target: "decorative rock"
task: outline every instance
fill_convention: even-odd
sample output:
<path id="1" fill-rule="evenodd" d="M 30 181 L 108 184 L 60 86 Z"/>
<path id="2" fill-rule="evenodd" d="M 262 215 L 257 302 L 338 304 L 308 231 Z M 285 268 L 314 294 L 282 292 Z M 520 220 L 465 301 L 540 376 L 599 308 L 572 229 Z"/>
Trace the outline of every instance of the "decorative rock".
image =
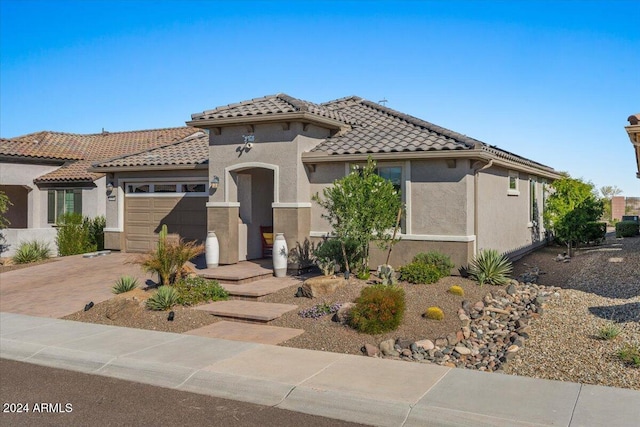
<path id="1" fill-rule="evenodd" d="M 453 349 L 461 355 L 469 355 L 471 354 L 471 350 L 469 348 L 462 346 L 457 346 Z"/>
<path id="2" fill-rule="evenodd" d="M 452 346 L 458 343 L 459 341 L 459 340 L 456 333 L 449 333 L 446 338 L 448 345 L 450 345 Z"/>
<path id="3" fill-rule="evenodd" d="M 521 348 L 516 345 L 512 345 L 508 347 L 507 352 L 510 353 L 514 353 L 518 351 Z"/>
<path id="4" fill-rule="evenodd" d="M 473 309 L 479 312 L 483 311 L 485 306 L 485 305 L 481 300 L 473 305 Z"/>
<path id="5" fill-rule="evenodd" d="M 430 351 L 428 350 L 433 350 L 435 347 L 434 343 L 430 340 L 426 339 L 424 340 L 416 341 L 415 343 L 417 347 L 422 348 L 425 350 Z"/>
<path id="6" fill-rule="evenodd" d="M 322 276 L 308 279 L 302 284 L 302 289 L 305 295 L 311 295 L 312 298 L 324 297 L 333 294 L 337 289 L 346 285 L 347 281 L 342 278 Z"/>
<path id="7" fill-rule="evenodd" d="M 515 295 L 517 291 L 516 288 L 517 287 L 513 284 L 509 284 L 506 289 L 507 294 L 511 295 Z"/>
<path id="8" fill-rule="evenodd" d="M 392 356 L 396 357 L 399 356 L 399 352 L 396 351 L 394 347 L 395 347 L 395 342 L 393 339 L 389 339 L 380 343 L 380 350 L 384 356 Z"/>
<path id="9" fill-rule="evenodd" d="M 469 326 L 470 322 L 470 318 L 465 314 L 461 314 L 460 313 L 459 318 L 462 323 L 462 326 Z"/>
<path id="10" fill-rule="evenodd" d="M 410 348 L 411 344 L 415 343 L 414 342 L 413 340 L 408 339 L 398 338 L 395 342 L 396 347 L 398 347 L 401 349 L 405 349 Z"/>
<path id="11" fill-rule="evenodd" d="M 349 302 L 342 304 L 340 308 L 338 310 L 334 315 L 333 320 L 342 324 L 345 324 L 348 320 L 349 314 L 352 309 L 355 305 L 355 303 Z"/>
<path id="12" fill-rule="evenodd" d="M 448 342 L 446 338 L 437 338 L 435 341 L 435 346 L 440 348 L 444 347 L 448 345 Z"/>
<path id="13" fill-rule="evenodd" d="M 468 340 L 471 335 L 471 329 L 467 326 L 465 326 L 461 328 L 461 330 L 463 334 L 463 338 Z"/>
<path id="14" fill-rule="evenodd" d="M 366 355 L 370 357 L 378 357 L 379 355 L 379 348 L 376 346 L 366 343 L 363 348 Z"/>
<path id="15" fill-rule="evenodd" d="M 412 355 L 412 354 L 411 350 L 407 349 L 403 349 L 401 353 L 403 357 L 404 356 L 407 357 L 411 357 Z"/>

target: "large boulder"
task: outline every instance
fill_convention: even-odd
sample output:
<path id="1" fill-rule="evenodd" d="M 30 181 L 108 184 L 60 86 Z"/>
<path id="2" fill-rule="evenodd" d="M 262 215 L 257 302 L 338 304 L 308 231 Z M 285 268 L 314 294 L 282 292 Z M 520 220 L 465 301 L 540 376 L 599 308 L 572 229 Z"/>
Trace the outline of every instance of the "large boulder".
<path id="1" fill-rule="evenodd" d="M 343 278 L 327 276 L 321 276 L 308 279 L 303 283 L 302 288 L 304 294 L 309 295 L 313 298 L 323 297 L 331 295 L 338 289 L 346 285 L 347 281 Z"/>

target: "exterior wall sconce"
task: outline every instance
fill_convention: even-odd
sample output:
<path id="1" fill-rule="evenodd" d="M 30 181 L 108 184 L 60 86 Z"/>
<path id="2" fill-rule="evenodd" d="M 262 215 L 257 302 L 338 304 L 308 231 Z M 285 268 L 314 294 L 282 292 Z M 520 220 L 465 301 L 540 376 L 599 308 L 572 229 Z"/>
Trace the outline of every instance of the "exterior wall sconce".
<path id="1" fill-rule="evenodd" d="M 220 180 L 219 177 L 214 175 L 210 183 L 210 188 L 213 189 L 217 189 L 219 185 Z"/>
<path id="2" fill-rule="evenodd" d="M 106 189 L 108 192 L 112 192 L 114 188 L 114 186 L 112 182 L 109 182 L 108 184 L 107 182 Z"/>

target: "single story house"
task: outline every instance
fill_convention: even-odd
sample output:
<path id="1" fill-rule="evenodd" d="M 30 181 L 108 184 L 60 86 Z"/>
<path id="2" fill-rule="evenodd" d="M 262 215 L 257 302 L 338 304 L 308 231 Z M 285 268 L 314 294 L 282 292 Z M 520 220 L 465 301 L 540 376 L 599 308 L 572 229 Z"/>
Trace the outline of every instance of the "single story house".
<path id="1" fill-rule="evenodd" d="M 3 256 L 12 256 L 20 242 L 37 240 L 45 242 L 55 251 L 55 223 L 59 215 L 70 212 L 77 212 L 90 217 L 105 215 L 108 198 L 106 177 L 103 173 L 88 171 L 92 163 L 165 145 L 194 136 L 206 135 L 202 130 L 186 127 L 124 132 L 103 132 L 96 134 L 77 134 L 46 131 L 0 140 L 0 190 L 6 194 L 12 204 L 6 214 L 10 224 L 8 228 L 0 231 L 4 239 L 1 243 Z"/>
<path id="2" fill-rule="evenodd" d="M 636 114 L 628 117 L 629 126 L 624 127 L 634 147 L 637 169 L 636 175 L 640 180 L 640 113 Z"/>
<path id="3" fill-rule="evenodd" d="M 547 184 L 561 176 L 552 168 L 474 139 L 370 101 L 354 96 L 318 104 L 279 94 L 241 102 L 194 114 L 187 125 L 207 132 L 205 136 L 94 164 L 89 172 L 104 175 L 114 189 L 107 201 L 105 243 L 108 249 L 134 252 L 150 250 L 155 243 L 160 225 L 168 222 L 169 231 L 186 238 L 204 239 L 208 231 L 215 231 L 220 242 L 220 264 L 230 264 L 262 256 L 260 227 L 271 226 L 276 233 L 283 233 L 290 249 L 307 240 L 318 242 L 332 232 L 312 196 L 350 172 L 350 166 L 365 162 L 369 156 L 376 160 L 380 175 L 392 181 L 401 194 L 406 210 L 401 226 L 400 241 L 394 247 L 390 264 L 397 266 L 410 261 L 414 253 L 436 249 L 449 254 L 457 265 L 466 265 L 480 249 L 492 248 L 515 257 L 544 244 L 545 234 L 541 219 Z M 373 250 L 371 267 L 384 262 L 384 253 Z"/>

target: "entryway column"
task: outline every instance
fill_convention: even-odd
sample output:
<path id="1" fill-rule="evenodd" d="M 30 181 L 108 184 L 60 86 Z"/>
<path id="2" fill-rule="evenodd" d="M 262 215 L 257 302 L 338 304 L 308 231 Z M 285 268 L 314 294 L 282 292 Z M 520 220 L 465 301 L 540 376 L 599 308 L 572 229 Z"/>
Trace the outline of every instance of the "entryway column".
<path id="1" fill-rule="evenodd" d="M 298 242 L 302 244 L 307 237 L 308 239 L 310 234 L 311 212 L 311 203 L 273 203 L 273 225 L 274 233 L 283 233 L 289 249 L 295 248 Z"/>
<path id="2" fill-rule="evenodd" d="M 209 202 L 207 205 L 207 231 L 215 231 L 219 242 L 220 252 L 219 264 L 234 264 L 238 262 L 239 256 L 239 239 L 238 232 L 239 210 L 240 203 L 236 202 Z"/>

